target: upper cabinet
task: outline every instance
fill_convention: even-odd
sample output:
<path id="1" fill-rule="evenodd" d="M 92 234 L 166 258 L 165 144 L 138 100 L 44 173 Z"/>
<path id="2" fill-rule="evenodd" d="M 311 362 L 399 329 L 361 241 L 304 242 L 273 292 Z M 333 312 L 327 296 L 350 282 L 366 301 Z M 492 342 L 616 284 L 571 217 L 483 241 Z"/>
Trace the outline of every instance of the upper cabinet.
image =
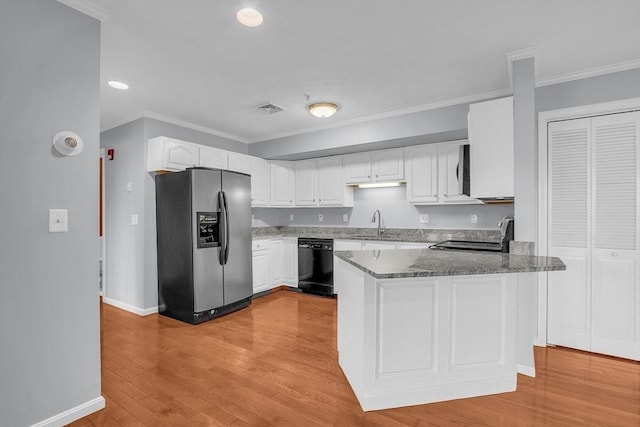
<path id="1" fill-rule="evenodd" d="M 296 193 L 295 202 L 295 206 L 353 206 L 353 189 L 346 186 L 343 173 L 343 164 L 341 156 L 299 161 L 295 165 L 295 175 L 296 179 L 295 192 Z"/>
<path id="2" fill-rule="evenodd" d="M 232 152 L 228 152 L 228 169 L 230 170 L 247 174 L 251 174 L 251 161 L 252 157 L 244 154 Z"/>
<path id="3" fill-rule="evenodd" d="M 205 146 L 199 146 L 199 162 L 198 166 L 202 167 L 222 169 L 228 169 L 228 153 L 227 151 Z"/>
<path id="4" fill-rule="evenodd" d="M 294 206 L 295 190 L 295 171 L 293 162 L 285 161 L 270 161 L 270 205 L 276 207 L 289 207 Z"/>
<path id="5" fill-rule="evenodd" d="M 514 198 L 514 134 L 513 97 L 508 97 L 495 100 L 471 104 L 468 119 L 471 167 L 471 197 L 481 199 Z"/>
<path id="6" fill-rule="evenodd" d="M 410 204 L 471 204 L 480 202 L 468 196 L 468 184 L 464 185 L 469 176 L 464 173 L 465 165 L 465 151 L 466 141 L 454 141 L 452 142 L 421 145 L 405 149 L 405 156 L 407 180 L 407 199 Z"/>
<path id="7" fill-rule="evenodd" d="M 344 167 L 347 184 L 356 184 L 373 182 L 396 181 L 402 181 L 405 179 L 404 166 L 404 153 L 403 149 L 386 150 L 354 154 L 344 156 Z"/>
<path id="8" fill-rule="evenodd" d="M 268 161 L 257 157 L 250 156 L 250 162 L 251 185 L 252 201 L 252 207 L 264 207 L 269 205 L 270 199 L 270 167 Z"/>
<path id="9" fill-rule="evenodd" d="M 154 171 L 163 170 L 172 171 L 178 171 L 199 165 L 199 155 L 200 153 L 198 145 L 166 137 L 157 137 L 148 140 L 147 171 Z"/>

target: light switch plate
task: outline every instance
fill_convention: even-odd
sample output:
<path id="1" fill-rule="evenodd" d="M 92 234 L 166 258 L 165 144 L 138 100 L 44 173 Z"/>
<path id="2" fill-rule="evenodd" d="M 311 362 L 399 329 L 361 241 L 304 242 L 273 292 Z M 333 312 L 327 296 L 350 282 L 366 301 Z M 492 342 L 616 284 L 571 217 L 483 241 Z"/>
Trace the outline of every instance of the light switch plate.
<path id="1" fill-rule="evenodd" d="M 49 233 L 68 232 L 68 213 L 67 209 L 49 209 Z"/>
<path id="2" fill-rule="evenodd" d="M 132 192 L 133 188 L 132 187 L 132 183 L 130 182 L 128 182 L 126 186 L 127 193 L 128 192 Z"/>
<path id="3" fill-rule="evenodd" d="M 348 223 L 349 219 L 349 215 L 345 213 L 344 215 L 343 213 L 342 219 L 344 223 Z"/>
<path id="4" fill-rule="evenodd" d="M 476 224 L 478 220 L 478 218 L 476 214 L 471 214 L 470 216 L 470 220 L 472 224 Z"/>
<path id="5" fill-rule="evenodd" d="M 420 223 L 428 223 L 429 221 L 429 214 L 421 214 L 420 213 L 419 218 Z"/>
<path id="6" fill-rule="evenodd" d="M 323 214 L 319 214 L 318 216 L 318 220 L 319 222 L 323 222 Z"/>
<path id="7" fill-rule="evenodd" d="M 289 220 L 292 221 L 294 220 L 294 214 L 290 214 L 289 216 Z"/>

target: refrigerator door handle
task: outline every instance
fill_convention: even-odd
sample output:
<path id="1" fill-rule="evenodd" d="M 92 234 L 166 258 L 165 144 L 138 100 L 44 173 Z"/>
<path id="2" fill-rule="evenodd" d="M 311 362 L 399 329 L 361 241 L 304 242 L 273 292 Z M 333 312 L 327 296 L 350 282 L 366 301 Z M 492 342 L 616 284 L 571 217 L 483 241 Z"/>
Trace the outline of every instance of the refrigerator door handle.
<path id="1" fill-rule="evenodd" d="M 228 237 L 226 233 L 227 229 L 227 225 L 226 222 L 227 218 L 226 213 L 226 207 L 225 203 L 224 194 L 221 190 L 218 193 L 218 203 L 220 211 L 219 219 L 220 237 L 220 242 L 219 261 L 220 265 L 225 265 L 225 248 L 227 244 L 227 239 Z"/>
<path id="2" fill-rule="evenodd" d="M 224 219 L 224 227 L 223 231 L 224 239 L 223 244 L 221 244 L 220 258 L 222 266 L 223 265 L 227 264 L 229 253 L 229 229 L 228 210 L 228 206 L 226 194 L 223 190 L 220 193 L 222 200 L 221 206 L 223 210 L 222 215 Z"/>

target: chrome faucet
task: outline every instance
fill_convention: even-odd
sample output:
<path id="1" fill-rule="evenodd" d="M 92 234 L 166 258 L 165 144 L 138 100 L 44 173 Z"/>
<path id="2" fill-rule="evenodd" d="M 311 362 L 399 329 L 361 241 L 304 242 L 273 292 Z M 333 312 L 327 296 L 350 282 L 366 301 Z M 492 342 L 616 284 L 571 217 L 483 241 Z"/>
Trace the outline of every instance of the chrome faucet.
<path id="1" fill-rule="evenodd" d="M 373 214 L 371 221 L 371 222 L 375 223 L 376 221 L 376 212 L 378 216 L 378 220 L 377 235 L 380 236 L 383 232 L 383 230 L 381 228 L 381 215 L 380 211 L 376 209 Z"/>

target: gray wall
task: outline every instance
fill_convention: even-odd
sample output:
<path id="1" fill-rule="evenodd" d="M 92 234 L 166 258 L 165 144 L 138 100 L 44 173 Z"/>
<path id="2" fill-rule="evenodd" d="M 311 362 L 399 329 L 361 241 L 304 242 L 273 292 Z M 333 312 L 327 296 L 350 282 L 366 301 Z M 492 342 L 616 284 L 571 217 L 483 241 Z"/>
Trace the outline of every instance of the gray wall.
<path id="1" fill-rule="evenodd" d="M 249 154 L 269 159 L 282 159 L 293 160 L 339 154 L 428 143 L 467 139 L 467 123 L 468 103 L 453 106 L 361 123 L 309 133 L 254 143 L 249 146 Z"/>
<path id="2" fill-rule="evenodd" d="M 105 214 L 106 255 L 105 260 L 105 301 L 119 305 L 124 308 L 143 314 L 153 310 L 157 305 L 157 278 L 155 212 L 155 187 L 154 174 L 146 172 L 147 140 L 157 136 L 165 136 L 240 153 L 247 154 L 247 145 L 242 143 L 152 119 L 142 118 L 104 132 L 100 135 L 100 144 L 103 149 L 115 148 L 115 157 L 113 161 L 105 160 L 105 191 L 106 195 Z M 131 218 L 134 214 L 138 215 L 138 226 L 131 225 Z M 127 191 L 127 183 L 131 183 L 131 191 Z"/>
<path id="3" fill-rule="evenodd" d="M 253 208 L 254 220 L 253 225 L 257 227 L 265 225 L 296 226 L 325 226 L 374 228 L 378 225 L 371 222 L 373 212 L 377 209 L 381 211 L 382 221 L 383 226 L 390 228 L 460 229 L 497 229 L 497 223 L 503 215 L 513 215 L 513 205 L 459 205 L 437 206 L 414 206 L 407 203 L 405 186 L 387 188 L 354 189 L 354 208 L 282 208 L 278 209 L 266 208 Z M 419 214 L 429 214 L 429 223 L 419 223 Z M 469 221 L 472 214 L 477 215 L 478 221 L 475 225 Z M 348 214 L 348 222 L 343 222 L 343 214 Z M 323 214 L 323 222 L 319 222 L 318 214 Z M 280 213 L 274 217 L 273 211 Z M 290 215 L 295 216 L 292 222 Z"/>
<path id="4" fill-rule="evenodd" d="M 99 84 L 100 23 L 55 1 L 0 1 L 0 385 L 0 426 L 24 426 L 36 423 L 100 397 L 100 354 L 98 258 L 100 254 L 98 228 Z M 51 150 L 51 137 L 60 130 L 73 130 L 84 140 L 84 150 L 78 157 L 61 157 Z M 48 208 L 68 208 L 68 233 L 48 234 Z"/>

